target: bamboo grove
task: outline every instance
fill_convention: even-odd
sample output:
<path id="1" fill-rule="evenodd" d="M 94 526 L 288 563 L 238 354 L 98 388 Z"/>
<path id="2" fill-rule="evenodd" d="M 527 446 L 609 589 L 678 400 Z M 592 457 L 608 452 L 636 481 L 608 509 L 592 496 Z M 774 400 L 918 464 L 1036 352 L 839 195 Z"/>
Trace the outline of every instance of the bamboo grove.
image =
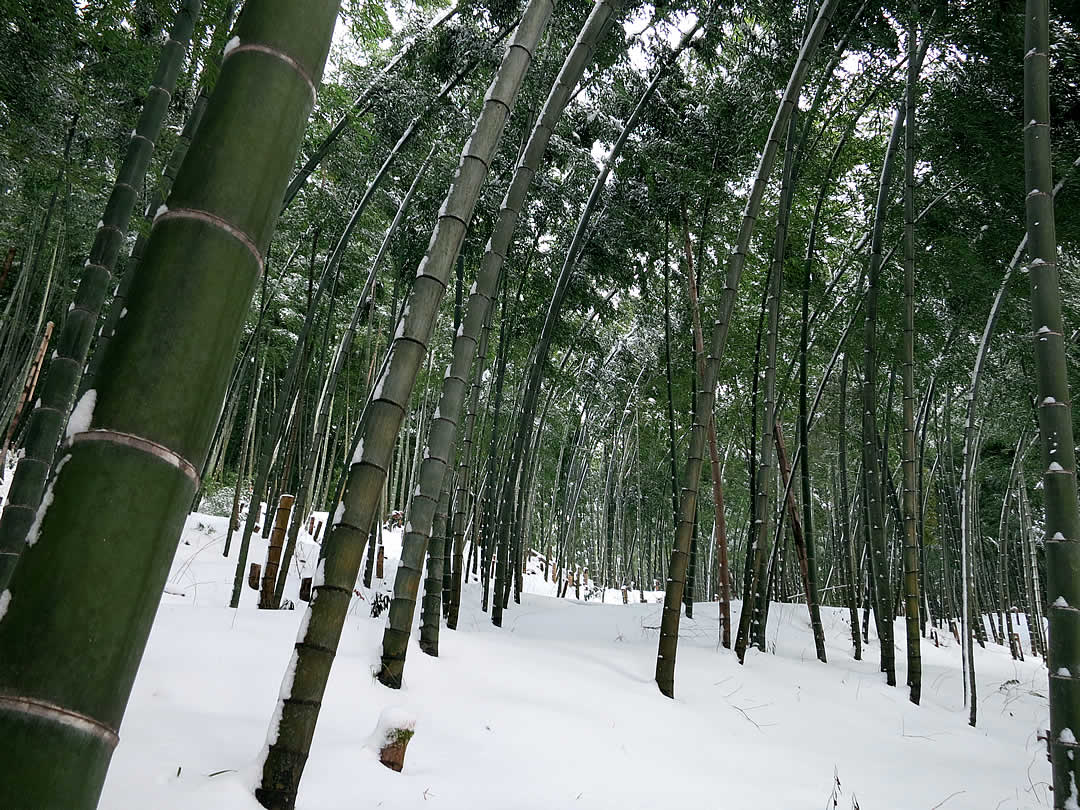
<path id="1" fill-rule="evenodd" d="M 0 80 L 0 450 L 11 484 L 0 521 L 0 751 L 18 777 L 0 784 L 0 806 L 95 807 L 184 518 L 192 511 L 231 516 L 226 552 L 239 555 L 231 603 L 237 608 L 254 562 L 260 609 L 290 608 L 302 601 L 286 581 L 302 531 L 322 543 L 296 646 L 268 732 L 255 798 L 266 808 L 293 808 L 357 579 L 370 584 L 388 519 L 406 527 L 376 677 L 389 689 L 405 682 L 419 605 L 418 650 L 433 656 L 453 643 L 462 599 L 477 598 L 498 627 L 520 604 L 528 571 L 578 599 L 661 601 L 655 683 L 674 697 L 680 621 L 701 601 L 720 601 L 719 654 L 769 653 L 769 608 L 800 604 L 826 666 L 822 606 L 845 608 L 853 657 L 877 656 L 885 681 L 921 701 L 920 647 L 950 638 L 962 650 L 970 724 L 978 723 L 974 672 L 986 644 L 1048 660 L 1055 806 L 1065 808 L 1077 775 L 1067 731 L 1080 726 L 1076 485 L 1069 369 L 1077 365 L 1080 17 L 1070 4 L 832 0 L 817 3 L 462 0 L 446 3 L 113 0 L 6 12 Z M 266 560 L 249 554 L 256 531 L 271 540 Z"/>

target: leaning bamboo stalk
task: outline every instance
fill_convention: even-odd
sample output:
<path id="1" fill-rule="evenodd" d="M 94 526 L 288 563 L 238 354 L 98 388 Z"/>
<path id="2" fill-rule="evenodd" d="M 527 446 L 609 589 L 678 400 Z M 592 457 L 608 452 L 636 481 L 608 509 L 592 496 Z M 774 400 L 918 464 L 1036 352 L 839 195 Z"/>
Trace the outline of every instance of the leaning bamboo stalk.
<path id="1" fill-rule="evenodd" d="M 719 563 L 718 574 L 720 581 L 720 601 L 719 614 L 721 625 L 721 644 L 726 648 L 731 648 L 730 579 L 728 569 L 728 555 L 722 479 L 716 439 L 715 415 L 711 415 L 707 433 L 711 467 L 714 511 L 714 543 Z M 705 379 L 704 344 L 692 248 L 686 215 L 683 211 L 684 244 L 694 335 L 694 345 L 698 379 Z"/>
<path id="2" fill-rule="evenodd" d="M 263 453 L 256 470 L 253 499 L 258 503 L 262 490 L 267 484 L 275 456 L 274 445 L 283 429 L 289 402 L 297 396 L 296 376 L 301 371 L 315 312 L 331 279 L 337 272 L 353 233 L 361 218 L 393 164 L 419 130 L 420 125 L 443 100 L 477 64 L 474 60 L 444 85 L 440 91 L 410 123 L 383 161 L 354 208 L 350 218 L 323 268 L 315 294 L 310 303 L 303 327 L 298 335 L 287 370 L 284 385 L 285 396 L 272 413 L 269 432 L 270 447 Z M 242 533 L 230 604 L 233 608 L 238 606 L 246 569 L 248 549 L 257 513 L 250 512 Z"/>
<path id="3" fill-rule="evenodd" d="M 559 319 L 559 314 L 577 261 L 587 242 L 586 235 L 590 218 L 598 203 L 614 165 L 647 105 L 653 97 L 660 82 L 677 58 L 688 46 L 701 29 L 702 21 L 698 19 L 681 38 L 679 42 L 655 71 L 651 81 L 637 101 L 614 144 L 599 173 L 580 216 L 556 282 L 529 370 L 525 390 L 521 399 L 521 413 L 509 458 L 509 470 L 503 481 L 502 504 L 510 504 L 513 500 L 513 489 L 517 479 L 517 472 L 532 431 L 543 370 Z M 510 521 L 502 521 L 499 526 L 500 547 L 506 547 Z M 498 627 L 502 623 L 502 607 L 495 607 L 492 613 L 492 621 Z M 500 569 L 497 573 L 497 579 L 500 583 L 505 576 L 505 561 L 500 555 Z"/>
<path id="4" fill-rule="evenodd" d="M 1055 230 L 1049 111 L 1049 0 L 1027 0 L 1024 68 L 1025 90 L 1024 132 L 1026 204 L 1030 291 L 1038 392 L 1037 407 L 1042 449 L 1045 546 L 1049 632 L 1048 652 L 1050 716 L 1049 744 L 1052 766 L 1055 810 L 1073 807 L 1077 802 L 1077 781 L 1080 777 L 1080 761 L 1075 756 L 1076 742 L 1071 729 L 1080 727 L 1080 601 L 1080 519 L 1078 512 L 1075 453 L 1064 341 L 1064 333 Z"/>
<path id="5" fill-rule="evenodd" d="M 794 194 L 795 146 L 798 111 L 793 111 L 787 125 L 773 252 L 768 272 L 762 314 L 767 315 L 765 339 L 766 355 L 764 381 L 763 424 L 760 434 L 760 450 L 757 457 L 753 497 L 756 540 L 747 591 L 754 596 L 752 606 L 742 612 L 734 649 L 741 664 L 744 660 L 748 643 L 763 649 L 769 604 L 768 591 L 772 570 L 766 571 L 766 564 L 773 565 L 783 550 L 783 504 L 789 495 L 777 501 L 775 526 L 776 536 L 773 542 L 771 560 L 767 559 L 769 552 L 769 490 L 776 477 L 776 451 L 775 426 L 780 409 L 777 395 L 776 374 L 780 300 L 783 288 L 783 270 L 788 227 Z M 810 593 L 807 589 L 808 605 Z"/>
<path id="6" fill-rule="evenodd" d="M 443 382 L 443 387 L 427 441 L 424 462 L 419 474 L 420 487 L 409 517 L 410 530 L 404 537 L 401 563 L 398 569 L 388 625 L 384 633 L 382 664 L 379 677 L 384 684 L 395 687 L 400 685 L 424 559 L 431 534 L 435 508 L 447 473 L 453 462 L 453 448 L 467 390 L 467 382 L 481 332 L 497 290 L 501 273 L 521 211 L 535 175 L 539 169 L 550 137 L 601 36 L 607 30 L 613 11 L 620 5 L 617 0 L 597 0 L 549 93 L 546 103 L 533 129 L 501 206 L 499 218 L 482 260 L 476 281 L 470 293 L 465 316 L 454 342 L 453 358 Z M 496 597 L 495 604 L 501 606 L 501 599 Z"/>
<path id="7" fill-rule="evenodd" d="M 438 147 L 433 145 L 401 202 L 377 252 L 354 308 L 351 320 L 341 338 L 325 385 L 316 421 L 315 433 L 302 469 L 308 471 L 315 465 L 321 437 L 326 434 L 332 401 L 342 372 L 349 357 L 361 315 L 371 307 L 376 278 L 391 242 Z M 284 554 L 284 565 L 275 587 L 273 605 L 280 604 L 284 591 L 287 571 L 294 553 L 300 525 L 313 497 L 309 487 L 303 495 L 293 520 Z"/>
<path id="8" fill-rule="evenodd" d="M 374 95 L 385 80 L 408 56 L 418 44 L 422 43 L 444 24 L 458 13 L 461 8 L 454 2 L 449 8 L 432 19 L 422 32 L 407 40 L 398 51 L 368 83 L 353 102 L 350 108 L 346 111 L 292 179 L 286 189 L 282 205 L 283 210 L 287 208 L 315 170 L 326 156 L 343 133 L 355 118 L 366 110 Z"/>
<path id="9" fill-rule="evenodd" d="M 478 461 L 472 451 L 481 384 L 487 359 L 487 347 L 490 331 L 492 307 L 488 307 L 488 316 L 482 328 L 473 369 L 470 398 L 465 416 L 465 423 L 456 475 L 455 511 L 453 521 L 453 552 L 451 576 L 451 592 L 447 615 L 447 629 L 457 629 L 460 611 L 462 579 L 468 576 L 468 561 L 464 559 L 465 539 L 468 533 L 464 518 L 469 510 L 469 494 Z M 475 543 L 470 546 L 470 557 L 474 557 L 476 548 Z"/>
<path id="10" fill-rule="evenodd" d="M 99 376 L 95 394 L 86 393 L 70 425 L 71 436 L 28 546 L 4 597 L 6 612 L 0 622 L 0 737 L 5 741 L 5 777 L 0 782 L 0 807 L 95 808 L 144 647 L 224 397 L 254 287 L 263 268 L 282 192 L 299 148 L 329 47 L 338 10 L 337 0 L 284 3 L 274 0 L 248 0 L 205 116 L 164 211 L 156 218 L 143 265 Z M 107 542 L 87 542 L 87 537 L 108 538 Z"/>
<path id="11" fill-rule="evenodd" d="M 400 319 L 386 361 L 361 420 L 357 446 L 350 465 L 344 495 L 323 545 L 324 556 L 313 585 L 312 597 L 281 692 L 281 698 L 269 736 L 256 797 L 267 809 L 292 808 L 314 732 L 327 682 L 359 570 L 368 531 L 372 525 L 399 429 L 433 330 L 441 299 L 504 127 L 536 47 L 552 13 L 552 0 L 531 0 L 486 95 L 484 107 L 463 150 L 458 170 L 442 207 L 429 246 L 417 272 L 407 306 Z"/>
<path id="12" fill-rule="evenodd" d="M 52 359 L 42 387 L 41 400 L 31 413 L 27 429 L 24 454 L 13 477 L 7 503 L 0 519 L 0 590 L 6 585 L 23 545 L 28 538 L 64 428 L 70 413 L 91 342 L 142 181 L 163 125 L 192 32 L 201 8 L 201 0 L 182 0 L 170 34 L 164 46 L 137 125 L 131 137 L 94 240 L 75 298 L 58 336 L 56 357 Z"/>
<path id="13" fill-rule="evenodd" d="M 904 257 L 902 367 L 903 387 L 902 410 L 903 425 L 902 450 L 903 488 L 902 492 L 904 585 L 907 667 L 907 682 L 910 702 L 920 704 L 922 674 L 919 611 L 919 551 L 917 525 L 916 483 L 914 358 L 915 288 L 915 113 L 918 76 L 917 33 L 918 1 L 913 0 L 910 11 L 911 18 L 908 27 L 908 68 L 905 103 L 904 219 L 903 243 Z"/>

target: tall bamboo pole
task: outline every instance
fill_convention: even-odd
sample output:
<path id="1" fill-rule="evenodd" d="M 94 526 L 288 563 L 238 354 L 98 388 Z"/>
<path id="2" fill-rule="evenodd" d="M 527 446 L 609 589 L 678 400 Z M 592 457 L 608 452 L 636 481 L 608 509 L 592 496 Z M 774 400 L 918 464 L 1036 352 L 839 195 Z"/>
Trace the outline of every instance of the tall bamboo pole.
<path id="1" fill-rule="evenodd" d="M 880 174 L 872 231 L 870 256 L 868 262 L 866 299 L 864 309 L 864 353 L 862 375 L 862 458 L 865 481 L 865 491 L 870 570 L 873 583 L 874 611 L 880 639 L 880 669 L 885 673 L 888 685 L 895 685 L 895 654 L 893 641 L 892 592 L 889 578 L 884 508 L 882 501 L 882 477 L 888 472 L 882 468 L 876 415 L 878 403 L 877 376 L 877 325 L 879 282 L 882 265 L 882 242 L 895 154 L 902 130 L 906 107 L 902 104 L 896 111 Z"/>
<path id="2" fill-rule="evenodd" d="M 145 644 L 222 403 L 252 292 L 263 267 L 283 190 L 300 145 L 327 54 L 338 9 L 337 0 L 247 0 L 205 117 L 164 210 L 156 219 L 142 268 L 102 367 L 95 395 L 85 394 L 72 420 L 69 443 L 14 577 L 3 596 L 6 611 L 0 623 L 0 735 L 5 775 L 0 782 L 0 807 L 94 809 Z"/>
<path id="3" fill-rule="evenodd" d="M 1025 149 L 1026 203 L 1030 283 L 1038 397 L 1038 412 L 1044 474 L 1046 585 L 1049 626 L 1048 668 L 1049 672 L 1050 723 L 1049 744 L 1053 771 L 1054 807 L 1058 810 L 1077 806 L 1080 768 L 1073 729 L 1080 728 L 1080 575 L 1080 516 L 1078 512 L 1073 432 L 1066 364 L 1054 216 L 1049 110 L 1049 0 L 1026 0 L 1024 145 Z"/>
<path id="4" fill-rule="evenodd" d="M 902 403 L 903 416 L 902 459 L 903 481 L 902 495 L 904 587 L 907 661 L 907 681 L 910 701 L 918 706 L 921 695 L 921 640 L 919 614 L 919 553 L 916 498 L 915 407 L 914 373 L 915 259 L 914 223 L 915 213 L 915 110 L 918 75 L 916 33 L 917 27 L 918 0 L 912 0 L 908 30 L 908 67 L 906 95 L 905 133 L 903 267 L 904 271 L 903 339 L 902 354 L 903 398 Z"/>
<path id="5" fill-rule="evenodd" d="M 164 45 L 137 125 L 132 134 L 95 237 L 76 295 L 56 342 L 56 356 L 51 360 L 42 386 L 40 400 L 31 413 L 26 434 L 25 452 L 16 469 L 0 523 L 0 591 L 7 585 L 24 543 L 28 540 L 61 436 L 71 411 L 89 349 L 120 250 L 124 243 L 133 209 L 166 115 L 192 32 L 201 9 L 201 0 L 182 0 L 167 41 Z"/>

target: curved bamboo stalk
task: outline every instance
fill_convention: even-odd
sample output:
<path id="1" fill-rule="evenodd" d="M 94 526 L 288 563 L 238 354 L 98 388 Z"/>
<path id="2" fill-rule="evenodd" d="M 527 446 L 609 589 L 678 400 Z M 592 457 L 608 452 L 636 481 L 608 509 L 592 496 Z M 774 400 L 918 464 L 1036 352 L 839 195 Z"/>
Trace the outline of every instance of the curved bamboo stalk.
<path id="1" fill-rule="evenodd" d="M 257 508 L 249 511 L 241 540 L 230 605 L 234 608 L 238 606 L 246 574 L 248 548 L 259 510 L 257 504 L 268 481 L 274 457 L 273 445 L 277 441 L 296 395 L 296 377 L 300 372 L 316 310 L 330 279 L 337 272 L 356 226 L 394 162 L 418 131 L 419 126 L 435 108 L 478 64 L 474 61 L 445 84 L 440 91 L 410 123 L 388 154 L 361 196 L 323 269 L 315 295 L 310 303 L 304 324 L 295 344 L 283 386 L 283 396 L 272 416 L 268 436 L 271 447 L 262 454 L 255 479 L 253 499 Z"/>
<path id="2" fill-rule="evenodd" d="M 412 199 L 438 148 L 438 143 L 430 150 L 400 204 L 379 248 L 359 296 L 349 325 L 343 334 L 336 352 L 331 370 L 321 395 L 314 436 L 301 470 L 308 471 L 314 468 L 321 441 L 326 432 L 332 402 L 341 373 L 347 361 L 363 311 L 369 307 L 377 273 Z M 275 607 L 281 603 L 288 572 L 301 525 L 311 502 L 314 481 L 312 477 L 302 494 L 298 507 L 294 512 L 284 553 L 282 566 L 274 592 L 273 603 Z"/>
<path id="3" fill-rule="evenodd" d="M 1046 592 L 1050 642 L 1048 651 L 1050 715 L 1049 747 L 1051 756 L 1056 810 L 1076 805 L 1080 762 L 1074 755 L 1076 744 L 1070 729 L 1080 727 L 1080 602 L 1080 533 L 1071 409 L 1067 377 L 1054 217 L 1049 110 L 1049 61 L 1048 0 L 1026 0 L 1025 103 L 1024 126 L 1026 202 L 1030 288 L 1038 396 L 1037 407 L 1042 450 L 1045 517 Z"/>
<path id="4" fill-rule="evenodd" d="M 914 357 L 915 289 L 915 112 L 918 78 L 917 31 L 918 1 L 912 0 L 908 30 L 908 67 L 905 106 L 904 219 L 903 245 L 904 251 L 902 370 L 902 414 L 903 422 L 902 453 L 903 487 L 902 491 L 903 557 L 907 667 L 907 682 L 910 702 L 918 705 L 920 701 L 922 673 L 919 610 L 919 541 L 917 529 L 916 482 Z"/>
<path id="5" fill-rule="evenodd" d="M 788 121 L 775 237 L 766 295 L 767 326 L 763 421 L 753 497 L 753 509 L 756 540 L 747 591 L 734 648 L 740 663 L 744 662 L 747 647 L 753 644 L 764 650 L 765 625 L 767 620 L 769 575 L 766 567 L 769 563 L 769 495 L 774 481 L 778 458 L 776 436 L 777 413 L 776 372 L 780 298 L 782 293 L 783 267 L 788 225 L 794 190 L 794 158 L 797 114 L 794 110 Z M 790 486 L 784 500 L 778 503 L 776 525 L 778 536 L 783 524 L 783 503 L 791 503 Z M 772 546 L 775 555 L 783 546 L 775 541 Z M 808 605 L 810 591 L 807 587 Z"/>
<path id="6" fill-rule="evenodd" d="M 510 455 L 509 470 L 503 481 L 502 505 L 506 509 L 512 501 L 517 479 L 517 471 L 532 430 L 544 364 L 548 355 L 561 308 L 579 253 L 583 250 L 590 217 L 600 199 L 613 166 L 648 102 L 653 96 L 659 83 L 675 60 L 690 43 L 703 24 L 698 20 L 683 36 L 680 41 L 656 71 L 653 78 L 639 99 L 623 127 L 594 184 L 576 227 L 561 268 L 535 350 L 535 357 L 529 371 L 522 402 L 521 414 Z M 500 549 L 508 546 L 509 519 L 499 521 Z M 501 554 L 497 572 L 497 584 L 501 584 L 506 574 L 506 562 Z M 502 611 L 497 602 L 492 611 L 492 621 L 497 626 L 501 625 Z"/>
<path id="7" fill-rule="evenodd" d="M 286 673 L 277 710 L 271 726 L 256 797 L 269 810 L 292 808 L 322 704 L 322 699 L 360 567 L 367 535 L 375 516 L 394 445 L 420 367 L 427 350 L 449 274 L 459 252 L 478 197 L 534 51 L 552 13 L 552 0 L 531 0 L 486 95 L 483 109 L 461 154 L 461 160 L 398 325 L 382 371 L 363 415 L 343 497 L 323 546 L 324 555 L 313 583 L 312 599 L 299 632 L 292 663 Z"/>
<path id="8" fill-rule="evenodd" d="M 412 51 L 415 47 L 459 12 L 460 8 L 456 2 L 443 12 L 432 19 L 423 31 L 406 41 L 399 50 L 368 83 L 356 98 L 351 106 L 312 153 L 287 186 L 282 205 L 282 210 L 287 209 L 309 178 L 354 119 L 365 111 L 374 94 L 385 79 Z"/>
<path id="9" fill-rule="evenodd" d="M 880 174 L 867 273 L 867 290 L 864 308 L 864 351 L 862 385 L 862 457 L 865 485 L 865 510 L 870 553 L 869 558 L 875 604 L 874 612 L 880 640 L 880 666 L 889 686 L 895 686 L 895 653 L 893 639 L 891 584 L 889 580 L 881 480 L 886 471 L 880 469 L 879 443 L 876 418 L 877 402 L 877 305 L 882 258 L 882 242 L 891 184 L 895 154 L 899 144 L 907 107 L 901 103 L 896 110 Z"/>
<path id="10" fill-rule="evenodd" d="M 6 611 L 0 626 L 0 737 L 6 741 L 5 778 L 0 781 L 0 806 L 62 807 L 83 810 L 95 808 L 139 662 L 198 479 L 197 471 L 207 454 L 256 280 L 262 272 L 281 194 L 298 151 L 329 46 L 338 7 L 336 0 L 284 4 L 273 0 L 248 0 L 202 125 L 164 211 L 156 219 L 141 272 L 133 285 L 129 308 L 104 359 L 95 396 L 87 392 L 71 422 L 69 443 L 19 566 L 5 596 Z M 87 542 L 87 537 L 108 538 L 107 542 Z"/>

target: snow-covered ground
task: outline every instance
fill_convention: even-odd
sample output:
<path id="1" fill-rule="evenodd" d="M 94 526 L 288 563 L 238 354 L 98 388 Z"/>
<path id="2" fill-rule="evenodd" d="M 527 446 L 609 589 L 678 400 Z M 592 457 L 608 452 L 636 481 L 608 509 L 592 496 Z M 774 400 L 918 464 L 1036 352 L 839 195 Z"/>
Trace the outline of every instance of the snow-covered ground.
<path id="1" fill-rule="evenodd" d="M 852 661 L 846 611 L 825 609 L 829 664 L 817 662 L 804 605 L 773 605 L 767 639 L 775 654 L 750 652 L 745 668 L 717 644 L 717 607 L 701 603 L 682 625 L 674 701 L 661 697 L 652 680 L 661 607 L 650 593 L 643 605 L 634 592 L 627 607 L 611 591 L 603 604 L 551 598 L 552 585 L 531 574 L 522 603 L 511 607 L 500 630 L 480 611 L 477 585 L 466 586 L 459 631 L 442 631 L 440 659 L 428 658 L 412 641 L 402 690 L 388 690 L 373 679 L 385 617 L 370 618 L 370 592 L 353 600 L 297 803 L 300 810 L 439 808 L 559 810 L 566 808 L 710 808 L 912 810 L 1015 810 L 1050 806 L 1045 748 L 1035 734 L 1047 725 L 1046 674 L 1039 660 L 1016 663 L 995 644 L 976 652 L 979 692 L 979 727 L 970 729 L 963 704 L 959 647 L 924 644 L 923 705 L 911 706 L 904 688 L 887 688 L 877 667 L 878 648 L 873 640 L 863 662 Z M 226 520 L 194 514 L 188 521 L 127 712 L 100 806 L 104 810 L 258 810 L 250 789 L 302 611 L 255 611 L 255 592 L 245 587 L 242 609 L 227 609 L 236 555 L 222 557 Z M 417 727 L 401 774 L 382 767 L 367 742 L 386 707 L 416 716 Z M 285 595 L 295 601 L 300 575 L 312 569 L 317 547 L 304 540 Z M 396 561 L 389 558 L 379 590 L 390 591 Z M 263 562 L 266 541 L 254 539 L 250 560 Z M 400 545 L 400 533 L 387 533 L 388 558 Z"/>

